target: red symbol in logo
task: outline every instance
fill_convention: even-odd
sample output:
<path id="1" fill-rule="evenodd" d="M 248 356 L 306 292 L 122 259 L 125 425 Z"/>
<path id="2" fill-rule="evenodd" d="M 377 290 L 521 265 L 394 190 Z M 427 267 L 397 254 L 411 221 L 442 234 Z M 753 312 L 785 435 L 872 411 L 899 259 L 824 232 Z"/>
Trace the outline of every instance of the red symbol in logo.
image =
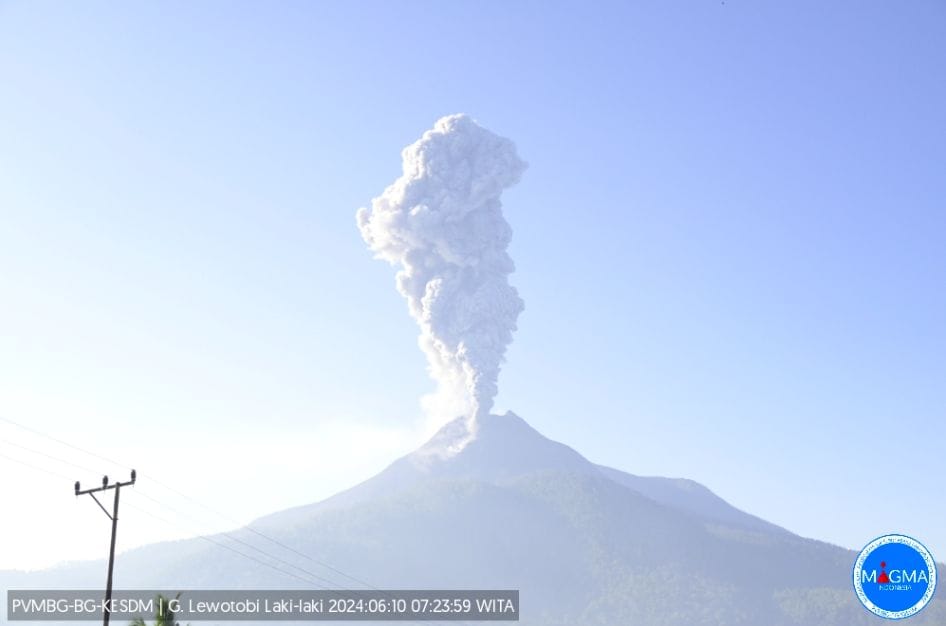
<path id="1" fill-rule="evenodd" d="M 886 566 L 886 562 L 882 561 L 881 566 L 882 570 L 880 575 L 877 580 L 878 584 L 887 584 L 891 582 L 885 570 Z"/>

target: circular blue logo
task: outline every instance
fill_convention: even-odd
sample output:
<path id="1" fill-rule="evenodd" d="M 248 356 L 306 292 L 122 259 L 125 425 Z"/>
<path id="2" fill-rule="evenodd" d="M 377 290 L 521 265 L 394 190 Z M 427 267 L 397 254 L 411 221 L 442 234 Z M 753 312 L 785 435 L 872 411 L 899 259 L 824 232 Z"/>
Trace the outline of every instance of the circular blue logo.
<path id="1" fill-rule="evenodd" d="M 901 619 L 913 616 L 924 608 L 932 599 L 936 586 L 937 572 L 935 562 L 931 554 L 921 543 L 905 535 L 892 534 L 880 537 L 869 543 L 858 555 L 853 570 L 854 589 L 861 603 L 874 614 L 889 619 Z"/>

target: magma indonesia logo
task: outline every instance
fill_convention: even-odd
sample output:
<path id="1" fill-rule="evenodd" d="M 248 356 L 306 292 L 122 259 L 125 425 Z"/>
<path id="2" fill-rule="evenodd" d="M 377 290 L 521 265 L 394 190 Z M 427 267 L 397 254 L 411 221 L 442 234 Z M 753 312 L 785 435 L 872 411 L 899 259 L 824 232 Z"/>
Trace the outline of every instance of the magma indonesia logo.
<path id="1" fill-rule="evenodd" d="M 889 619 L 901 619 L 911 617 L 923 609 L 932 599 L 936 586 L 937 570 L 932 555 L 924 546 L 914 539 L 903 535 L 892 534 L 880 537 L 865 546 L 858 556 L 853 571 L 853 580 L 855 592 L 863 605 L 874 614 Z"/>

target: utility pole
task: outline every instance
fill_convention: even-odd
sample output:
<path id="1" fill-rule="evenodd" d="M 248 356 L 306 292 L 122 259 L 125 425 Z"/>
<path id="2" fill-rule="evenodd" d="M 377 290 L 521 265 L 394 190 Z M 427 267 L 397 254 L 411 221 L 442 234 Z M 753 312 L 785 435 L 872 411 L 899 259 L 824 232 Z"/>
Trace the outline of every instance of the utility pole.
<path id="1" fill-rule="evenodd" d="M 103 609 L 103 626 L 109 626 L 110 614 L 110 603 L 112 595 L 113 570 L 116 540 L 120 491 L 121 487 L 136 484 L 136 471 L 132 468 L 129 482 L 117 482 L 109 485 L 107 476 L 103 476 L 101 487 L 80 491 L 80 481 L 75 481 L 75 496 L 89 494 L 112 522 L 111 538 L 106 588 L 105 601 Z M 95 496 L 95 492 L 104 491 L 114 489 L 113 513 L 109 512 Z"/>

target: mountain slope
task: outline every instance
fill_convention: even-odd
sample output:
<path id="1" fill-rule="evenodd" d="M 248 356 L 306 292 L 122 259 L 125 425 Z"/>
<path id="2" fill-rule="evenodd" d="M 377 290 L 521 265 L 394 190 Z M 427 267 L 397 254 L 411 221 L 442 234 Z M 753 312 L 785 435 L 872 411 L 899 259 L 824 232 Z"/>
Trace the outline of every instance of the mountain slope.
<path id="1" fill-rule="evenodd" d="M 292 548 L 380 588 L 520 588 L 522 624 L 548 626 L 574 624 L 657 626 L 745 625 L 772 626 L 808 625 L 847 626 L 877 623 L 856 601 L 849 582 L 853 552 L 799 537 L 734 508 L 697 483 L 677 479 L 643 478 L 595 465 L 570 448 L 542 436 L 515 415 L 481 419 L 476 437 L 468 442 L 464 421 L 451 422 L 419 450 L 397 461 L 375 477 L 322 502 L 267 516 L 250 525 Z M 186 541 L 133 550 L 118 560 L 116 578 L 125 588 L 298 587 L 303 583 L 202 542 Z M 362 585 L 290 552 L 279 555 L 312 573 L 356 589 Z M 910 623 L 918 625 L 946 624 L 946 609 L 935 601 Z M 69 571 L 34 576 L 33 581 L 69 578 Z M 250 530 L 234 533 L 247 542 L 260 543 Z M 82 587 L 102 584 L 97 574 Z"/>
<path id="2" fill-rule="evenodd" d="M 597 469 L 606 477 L 659 503 L 709 519 L 752 530 L 787 533 L 784 529 L 737 509 L 702 485 L 692 480 L 657 477 L 640 477 L 598 464 Z"/>

